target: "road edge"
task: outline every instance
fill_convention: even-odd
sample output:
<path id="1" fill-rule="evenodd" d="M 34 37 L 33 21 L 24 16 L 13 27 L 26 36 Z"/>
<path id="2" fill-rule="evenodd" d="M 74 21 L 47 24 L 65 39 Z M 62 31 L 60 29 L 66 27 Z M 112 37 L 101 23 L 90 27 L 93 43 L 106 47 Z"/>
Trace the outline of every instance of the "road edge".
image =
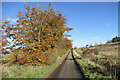
<path id="1" fill-rule="evenodd" d="M 43 78 L 55 78 L 56 76 L 55 75 L 57 72 L 62 66 L 65 62 L 65 61 L 69 54 L 71 50 L 70 50 L 66 53 L 67 55 L 60 61 L 59 65 L 58 65 L 49 72 L 45 74 L 48 74 Z"/>

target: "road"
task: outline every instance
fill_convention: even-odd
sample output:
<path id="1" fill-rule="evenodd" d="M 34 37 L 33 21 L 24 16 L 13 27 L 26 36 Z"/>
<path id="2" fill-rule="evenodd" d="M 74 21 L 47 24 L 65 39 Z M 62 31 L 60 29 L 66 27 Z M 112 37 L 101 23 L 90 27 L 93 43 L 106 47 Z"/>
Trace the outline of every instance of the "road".
<path id="1" fill-rule="evenodd" d="M 82 76 L 78 66 L 76 65 L 73 59 L 72 55 L 71 51 L 67 58 L 64 64 L 58 72 L 57 71 L 56 78 L 78 78 L 82 79 Z"/>

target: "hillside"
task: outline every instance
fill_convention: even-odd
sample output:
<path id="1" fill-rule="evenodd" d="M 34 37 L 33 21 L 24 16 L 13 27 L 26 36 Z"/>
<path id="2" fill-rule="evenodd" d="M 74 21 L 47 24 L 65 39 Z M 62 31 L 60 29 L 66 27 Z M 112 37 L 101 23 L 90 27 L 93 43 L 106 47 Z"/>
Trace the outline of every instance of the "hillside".
<path id="1" fill-rule="evenodd" d="M 120 67 L 119 67 L 120 65 L 118 61 L 119 61 L 118 52 L 119 47 L 120 43 L 120 42 L 113 42 L 115 43 L 110 43 L 102 44 L 91 47 L 85 47 L 74 49 L 74 50 L 80 57 L 82 59 L 87 62 L 83 63 L 86 64 L 90 64 L 87 66 L 85 66 L 89 68 L 87 69 L 92 71 L 88 71 L 84 74 L 88 77 L 86 78 L 90 78 L 91 77 L 90 74 L 96 73 L 95 74 L 97 75 L 92 75 L 92 79 L 93 78 L 97 77 L 100 75 L 96 74 L 97 71 L 97 73 L 101 73 L 102 76 L 104 76 L 100 78 L 109 78 L 107 77 L 111 78 L 110 77 L 115 79 L 119 76 L 118 75 L 120 72 L 117 71 L 120 71 Z M 90 65 L 95 66 L 96 66 L 96 68 L 95 70 L 92 66 L 91 68 Z M 79 64 L 82 64 L 80 61 Z M 85 67 L 84 65 L 83 69 Z M 89 75 L 88 74 L 89 72 Z"/>

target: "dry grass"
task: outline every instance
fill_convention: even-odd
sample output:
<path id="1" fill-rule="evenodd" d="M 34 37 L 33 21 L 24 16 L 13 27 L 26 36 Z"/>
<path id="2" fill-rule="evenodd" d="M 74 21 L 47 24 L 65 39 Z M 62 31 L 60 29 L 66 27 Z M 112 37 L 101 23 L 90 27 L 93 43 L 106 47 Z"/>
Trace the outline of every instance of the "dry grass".
<path id="1" fill-rule="evenodd" d="M 115 46 L 111 46 L 99 47 L 101 48 L 97 47 L 97 48 L 102 55 L 112 56 L 117 57 L 118 57 L 118 46 L 117 45 Z"/>
<path id="2" fill-rule="evenodd" d="M 65 58 L 65 57 L 68 53 L 69 51 L 61 57 L 58 58 L 55 63 L 50 65 L 45 65 L 47 66 L 40 64 L 42 65 L 35 65 L 37 66 L 29 65 L 24 66 L 26 65 L 11 64 L 7 63 L 6 64 L 2 64 L 2 78 L 40 78 L 45 77 L 46 73 L 51 72 L 49 71 L 53 70 L 53 68 L 57 66 L 58 64 L 59 66 L 60 61 Z"/>
<path id="3" fill-rule="evenodd" d="M 109 44 L 104 44 L 101 46 L 102 45 L 95 46 L 91 48 L 79 48 L 75 50 L 80 56 L 88 62 L 90 62 L 90 64 L 95 65 L 96 65 L 100 68 L 102 69 L 103 67 L 103 70 L 108 71 L 106 72 L 114 78 L 116 78 L 118 74 L 117 75 L 118 71 L 116 70 L 120 69 L 119 65 L 120 67 L 118 60 L 119 62 L 118 51 L 118 46 L 120 46 L 120 43 L 111 43 Z M 89 51 L 93 50 L 96 49 L 98 51 L 98 55 L 96 55 L 92 52 Z"/>

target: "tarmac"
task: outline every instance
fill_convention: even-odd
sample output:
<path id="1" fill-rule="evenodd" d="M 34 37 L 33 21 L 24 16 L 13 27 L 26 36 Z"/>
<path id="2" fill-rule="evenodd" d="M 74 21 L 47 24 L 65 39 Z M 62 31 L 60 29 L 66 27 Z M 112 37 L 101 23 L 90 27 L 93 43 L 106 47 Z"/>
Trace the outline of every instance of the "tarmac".
<path id="1" fill-rule="evenodd" d="M 72 55 L 71 51 L 67 58 L 64 64 L 61 68 L 56 74 L 56 78 L 77 78 L 82 79 L 83 78 L 80 71 L 78 66 L 76 65 L 74 60 L 72 56 Z"/>

